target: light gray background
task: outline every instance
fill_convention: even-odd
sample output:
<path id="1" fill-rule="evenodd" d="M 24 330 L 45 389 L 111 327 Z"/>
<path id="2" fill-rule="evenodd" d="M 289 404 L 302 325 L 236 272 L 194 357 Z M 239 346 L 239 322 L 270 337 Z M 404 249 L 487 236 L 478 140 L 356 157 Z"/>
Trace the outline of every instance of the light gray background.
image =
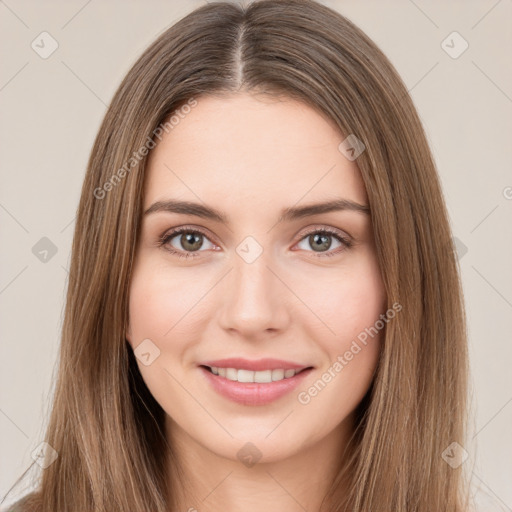
<path id="1" fill-rule="evenodd" d="M 114 91 L 137 57 L 162 31 L 203 1 L 72 1 L 0 0 L 0 36 L 2 44 L 2 63 L 0 79 L 1 155 L 0 221 L 2 235 L 0 278 L 1 337 L 0 456 L 0 500 L 21 473 L 34 463 L 30 454 L 43 439 L 47 407 L 52 395 L 76 207 L 92 142 Z M 458 241 L 469 325 L 474 417 L 465 447 L 470 456 L 464 465 L 472 476 L 482 510 L 512 510 L 512 393 L 511 378 L 512 280 L 510 223 L 512 207 L 512 69 L 510 64 L 512 0 L 452 1 L 323 1 L 338 10 L 364 30 L 390 58 L 407 84 L 426 128 L 439 169 L 455 237 Z M 470 44 L 458 58 L 451 58 L 440 45 L 455 30 Z M 31 48 L 32 41 L 42 47 L 40 33 L 46 30 L 58 43 L 58 49 L 45 60 Z M 31 250 L 42 237 L 50 238 L 58 252 L 43 263 Z M 463 47 L 453 35 L 446 41 L 452 53 Z"/>

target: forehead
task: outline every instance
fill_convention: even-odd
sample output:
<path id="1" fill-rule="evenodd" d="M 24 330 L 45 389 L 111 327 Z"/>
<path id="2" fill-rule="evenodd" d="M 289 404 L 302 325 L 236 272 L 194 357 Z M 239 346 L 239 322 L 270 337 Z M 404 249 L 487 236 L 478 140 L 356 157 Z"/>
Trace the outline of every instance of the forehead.
<path id="1" fill-rule="evenodd" d="M 306 203 L 319 198 L 343 197 L 362 203 L 367 203 L 366 192 L 357 165 L 343 156 L 338 147 L 344 136 L 333 123 L 308 105 L 289 98 L 270 98 L 240 93 L 222 97 L 204 96 L 197 99 L 197 104 L 174 125 L 151 152 L 147 172 L 145 188 L 145 207 L 157 200 L 165 199 L 169 194 L 183 198 L 208 201 L 215 198 L 228 208 L 229 204 L 250 214 L 253 207 L 266 208 L 269 204 L 288 205 L 303 199 Z"/>

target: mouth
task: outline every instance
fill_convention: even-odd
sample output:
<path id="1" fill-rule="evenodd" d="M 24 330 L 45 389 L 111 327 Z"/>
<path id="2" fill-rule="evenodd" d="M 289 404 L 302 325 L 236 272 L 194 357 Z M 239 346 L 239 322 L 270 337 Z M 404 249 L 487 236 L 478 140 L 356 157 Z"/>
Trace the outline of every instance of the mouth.
<path id="1" fill-rule="evenodd" d="M 221 396 L 242 405 L 265 405 L 275 401 L 291 392 L 314 370 L 314 366 L 304 366 L 282 361 L 266 359 L 255 362 L 238 359 L 230 359 L 208 364 L 200 364 L 199 368 L 209 386 Z"/>
<path id="2" fill-rule="evenodd" d="M 199 366 L 213 374 L 231 381 L 235 381 L 241 383 L 255 383 L 266 384 L 292 378 L 299 373 L 312 369 L 314 367 L 307 367 L 300 369 L 286 369 L 282 368 L 272 369 L 266 369 L 257 371 L 251 370 L 228 367 L 222 367 L 203 365 Z"/>

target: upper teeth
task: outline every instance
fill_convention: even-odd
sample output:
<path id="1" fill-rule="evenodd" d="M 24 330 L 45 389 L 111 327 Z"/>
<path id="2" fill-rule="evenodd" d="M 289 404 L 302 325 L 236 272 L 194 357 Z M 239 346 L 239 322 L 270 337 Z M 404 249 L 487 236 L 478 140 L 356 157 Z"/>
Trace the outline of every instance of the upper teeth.
<path id="1" fill-rule="evenodd" d="M 290 370 L 279 369 L 258 371 L 254 371 L 242 369 L 228 368 L 210 367 L 213 374 L 215 374 L 233 381 L 248 383 L 254 382 L 259 383 L 269 383 L 274 381 L 278 381 L 292 377 L 301 370 L 288 369 Z"/>

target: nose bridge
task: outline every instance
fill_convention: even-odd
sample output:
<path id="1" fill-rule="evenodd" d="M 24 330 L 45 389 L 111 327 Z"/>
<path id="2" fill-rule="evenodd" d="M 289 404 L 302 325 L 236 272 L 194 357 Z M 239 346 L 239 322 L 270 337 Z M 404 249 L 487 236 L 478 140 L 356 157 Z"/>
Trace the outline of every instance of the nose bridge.
<path id="1" fill-rule="evenodd" d="M 287 316 L 283 299 L 283 285 L 270 269 L 274 266 L 272 262 L 272 251 L 261 244 L 252 237 L 247 237 L 237 246 L 236 251 L 233 255 L 233 269 L 226 284 L 225 291 L 227 298 L 222 318 L 224 328 L 231 328 L 247 334 L 270 329 L 282 329 L 286 320 Z"/>
<path id="2" fill-rule="evenodd" d="M 269 270 L 270 263 L 268 255 L 268 251 L 266 251 L 253 260 L 247 260 L 238 254 L 235 259 L 233 281 L 234 279 L 234 291 L 238 298 L 244 300 L 250 299 L 250 300 L 262 298 L 271 298 L 272 278 L 272 274 Z"/>

